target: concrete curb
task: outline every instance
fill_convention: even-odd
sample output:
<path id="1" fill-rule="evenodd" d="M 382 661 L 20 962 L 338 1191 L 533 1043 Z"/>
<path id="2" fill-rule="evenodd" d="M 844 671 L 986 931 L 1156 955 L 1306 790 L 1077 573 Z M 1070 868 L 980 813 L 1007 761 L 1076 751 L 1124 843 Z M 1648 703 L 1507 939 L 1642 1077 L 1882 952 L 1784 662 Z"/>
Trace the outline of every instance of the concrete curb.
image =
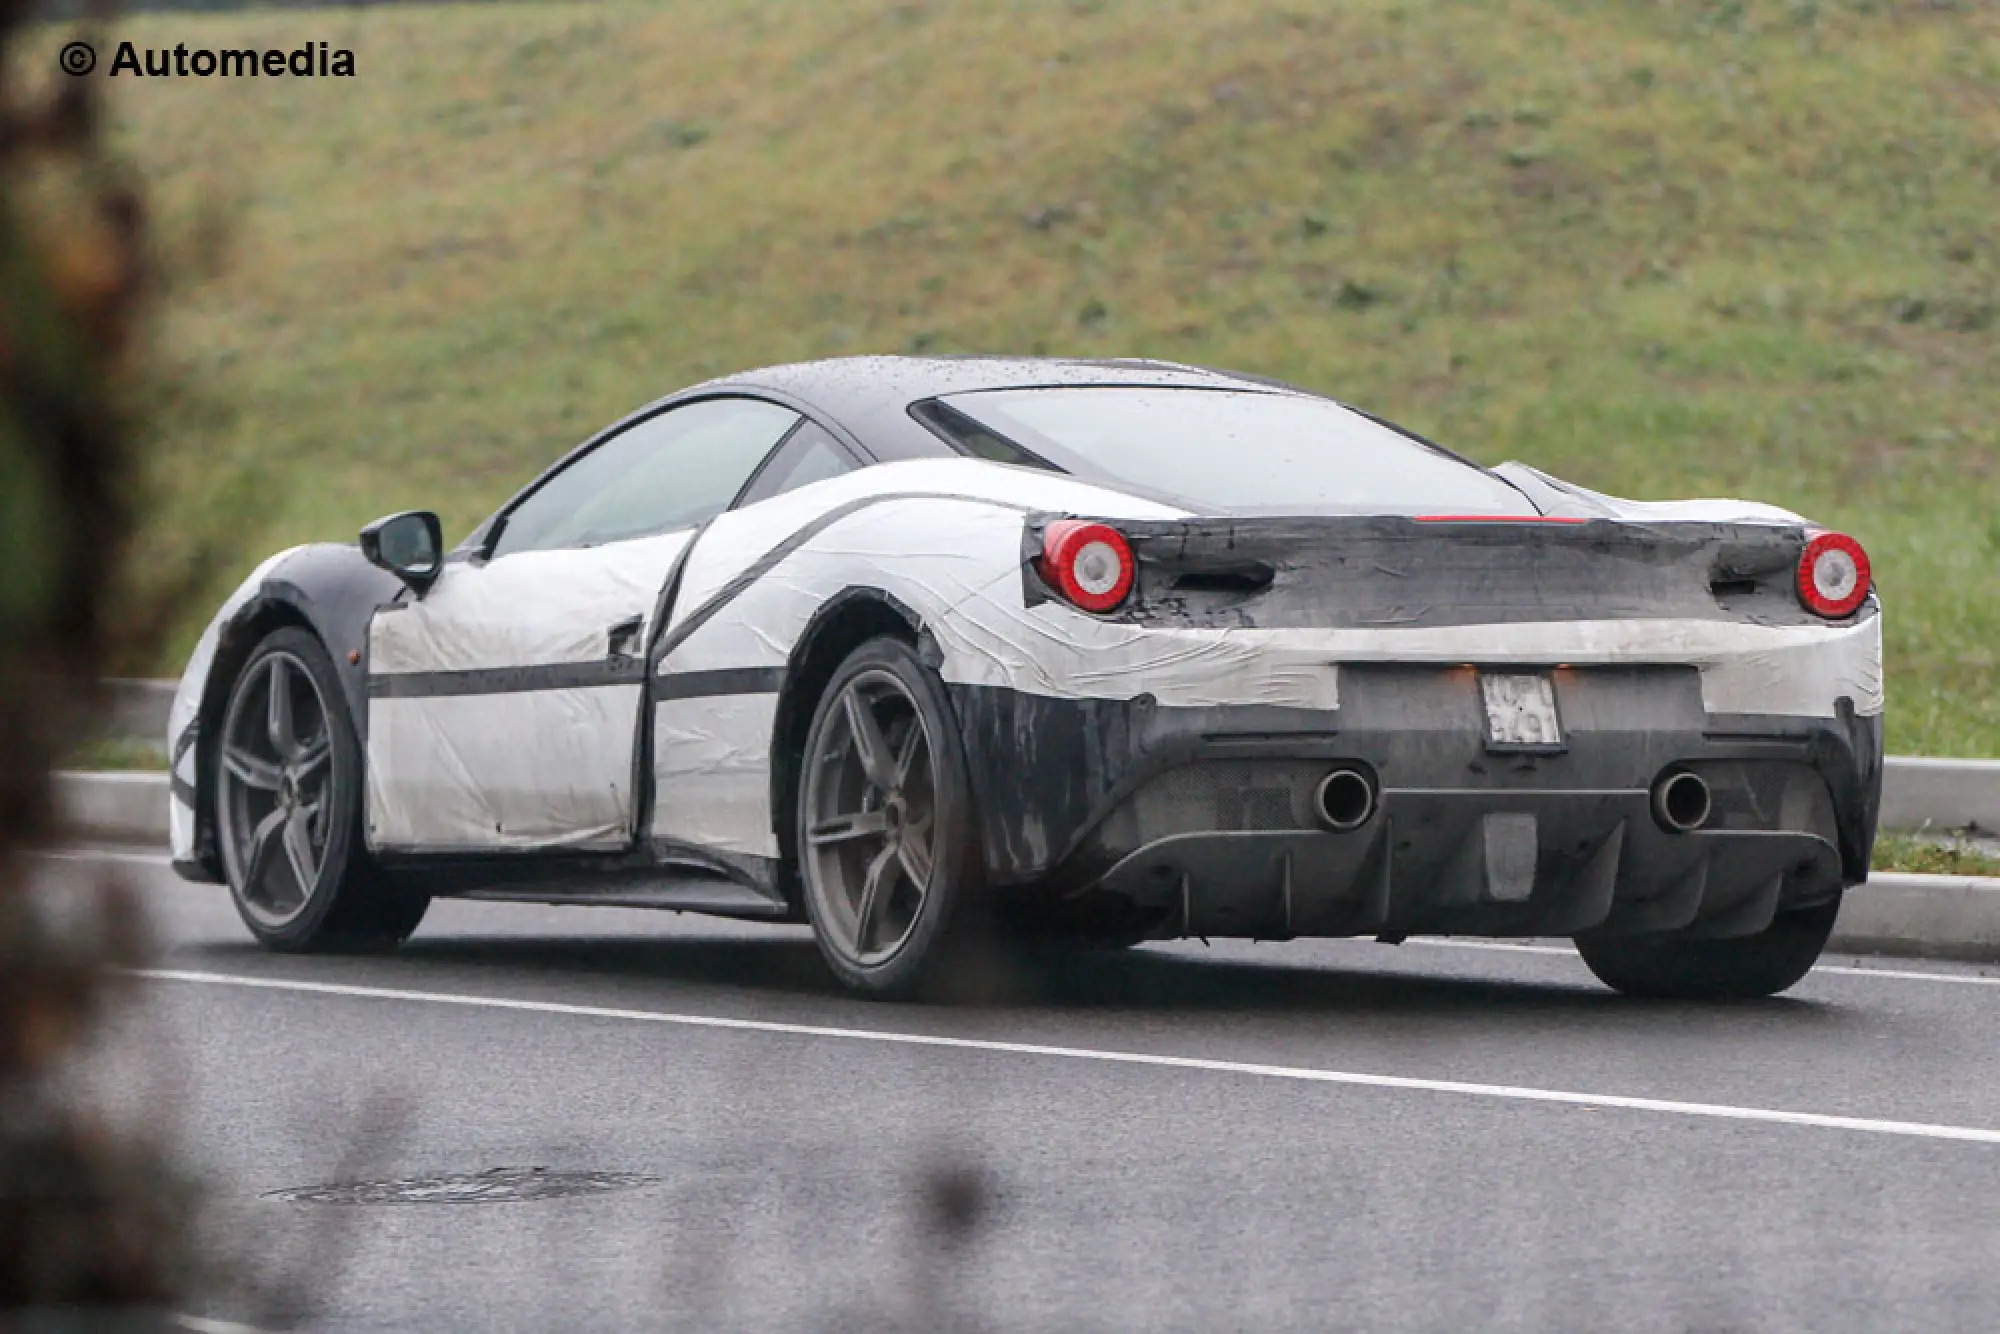
<path id="1" fill-rule="evenodd" d="M 1947 832 L 1974 830 L 1986 833 L 2000 833 L 2000 761 L 1888 757 L 1885 766 L 1881 827 L 1889 830 Z"/>
<path id="2" fill-rule="evenodd" d="M 165 773 L 58 771 L 54 776 L 58 814 L 66 827 L 66 837 L 75 842 L 164 845 L 169 841 L 169 782 Z"/>
<path id="3" fill-rule="evenodd" d="M 1890 955 L 2000 964 L 2000 879 L 1878 872 L 1846 897 L 1828 950 L 1841 953 Z"/>

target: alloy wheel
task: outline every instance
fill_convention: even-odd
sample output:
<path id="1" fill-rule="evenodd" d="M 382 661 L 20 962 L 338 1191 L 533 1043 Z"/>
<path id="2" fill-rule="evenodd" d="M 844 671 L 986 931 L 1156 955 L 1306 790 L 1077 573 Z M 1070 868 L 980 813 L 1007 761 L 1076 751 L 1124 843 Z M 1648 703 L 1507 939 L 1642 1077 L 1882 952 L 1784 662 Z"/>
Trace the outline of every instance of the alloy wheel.
<path id="1" fill-rule="evenodd" d="M 282 927 L 297 918 L 311 900 L 325 855 L 335 774 L 327 706 L 305 664 L 289 652 L 275 651 L 262 658 L 238 688 L 225 721 L 218 774 L 219 835 L 228 879 L 245 911 L 267 927 Z"/>
<path id="2" fill-rule="evenodd" d="M 841 953 L 861 966 L 874 966 L 892 958 L 916 931 L 936 871 L 937 783 L 933 745 L 920 707 L 895 674 L 871 668 L 850 677 L 835 700 L 807 773 L 805 848 L 809 878 L 824 912 L 822 926 Z"/>

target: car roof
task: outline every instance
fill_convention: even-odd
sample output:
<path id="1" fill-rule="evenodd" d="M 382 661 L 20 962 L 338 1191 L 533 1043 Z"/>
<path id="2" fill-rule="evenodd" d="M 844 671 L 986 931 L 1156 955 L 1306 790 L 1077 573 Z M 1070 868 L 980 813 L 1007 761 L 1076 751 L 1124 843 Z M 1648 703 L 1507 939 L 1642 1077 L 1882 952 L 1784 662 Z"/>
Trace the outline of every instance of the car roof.
<path id="1" fill-rule="evenodd" d="M 943 395 L 993 389 L 1099 385 L 1251 390 L 1304 394 L 1308 392 L 1265 378 L 1161 360 L 1134 358 L 1056 358 L 983 355 L 914 356 L 866 355 L 781 364 L 737 373 L 693 385 L 656 400 L 604 428 L 551 463 L 470 534 L 461 547 L 482 543 L 493 522 L 560 470 L 606 438 L 669 407 L 698 398 L 739 394 L 768 396 L 820 417 L 877 462 L 959 456 L 955 449 L 908 414 L 911 404 Z"/>
<path id="2" fill-rule="evenodd" d="M 1290 388 L 1256 377 L 1163 360 L 1134 358 L 1091 359 L 973 355 L 933 356 L 867 355 L 791 363 L 747 371 L 710 382 L 700 388 L 768 388 L 832 406 L 854 398 L 898 397 L 907 403 L 944 394 L 1006 388 L 1090 385 L 1145 385 L 1220 388 Z"/>
<path id="3" fill-rule="evenodd" d="M 765 367 L 709 381 L 678 394 L 675 398 L 733 392 L 774 394 L 798 401 L 846 429 L 881 460 L 949 455 L 954 452 L 907 413 L 911 404 L 942 395 L 1011 388 L 1100 385 L 1249 390 L 1303 394 L 1307 391 L 1264 378 L 1162 360 L 1114 358 L 1096 359 L 991 356 L 915 356 L 873 355 L 818 360 Z"/>

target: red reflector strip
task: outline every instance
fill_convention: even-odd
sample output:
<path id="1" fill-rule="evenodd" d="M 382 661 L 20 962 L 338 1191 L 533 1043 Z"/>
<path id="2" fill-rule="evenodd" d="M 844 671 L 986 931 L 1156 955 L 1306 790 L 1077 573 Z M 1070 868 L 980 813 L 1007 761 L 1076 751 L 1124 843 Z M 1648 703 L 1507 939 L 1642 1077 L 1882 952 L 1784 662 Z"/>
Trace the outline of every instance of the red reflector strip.
<path id="1" fill-rule="evenodd" d="M 1588 522 L 1586 518 L 1558 516 L 1473 515 L 1413 515 L 1415 521 L 1433 523 L 1517 523 L 1576 524 Z"/>

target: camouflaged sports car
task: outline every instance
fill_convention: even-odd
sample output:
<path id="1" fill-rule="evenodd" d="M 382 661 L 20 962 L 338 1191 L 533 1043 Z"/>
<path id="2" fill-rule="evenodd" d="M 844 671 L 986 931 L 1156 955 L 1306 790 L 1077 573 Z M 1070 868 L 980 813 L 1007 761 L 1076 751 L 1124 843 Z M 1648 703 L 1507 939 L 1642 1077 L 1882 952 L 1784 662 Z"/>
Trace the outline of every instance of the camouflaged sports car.
<path id="1" fill-rule="evenodd" d="M 1716 996 L 1772 993 L 1802 977 L 1824 945 L 1844 889 L 1865 880 L 1879 795 L 1882 697 L 1880 618 L 1862 548 L 1780 509 L 1732 501 L 1632 504 L 1511 464 L 1490 470 L 1333 399 L 1249 377 L 1154 361 L 859 358 L 751 371 L 662 398 L 576 447 L 447 553 L 434 514 L 402 513 L 369 525 L 356 545 L 303 546 L 266 560 L 217 614 L 190 662 L 172 712 L 174 856 L 185 876 L 226 881 L 251 932 L 278 950 L 388 945 L 408 936 L 433 896 L 662 907 L 810 924 L 833 971 L 864 993 L 907 992 L 968 936 L 1057 937 L 1106 946 L 1185 936 L 1572 936 L 1599 977 L 1627 992 Z"/>

